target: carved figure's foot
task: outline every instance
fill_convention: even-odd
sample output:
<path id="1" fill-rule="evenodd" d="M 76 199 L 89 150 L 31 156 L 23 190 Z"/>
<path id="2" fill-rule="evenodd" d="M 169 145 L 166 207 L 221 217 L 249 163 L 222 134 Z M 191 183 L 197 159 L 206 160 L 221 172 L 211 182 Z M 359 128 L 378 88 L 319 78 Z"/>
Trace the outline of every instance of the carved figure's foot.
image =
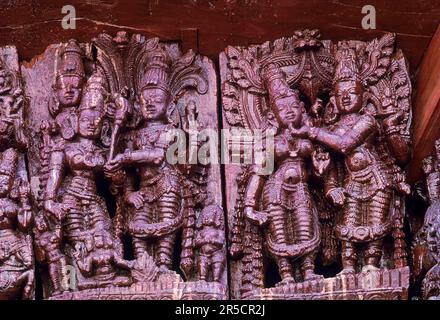
<path id="1" fill-rule="evenodd" d="M 295 279 L 291 276 L 287 276 L 289 277 L 285 277 L 283 280 L 276 284 L 277 287 L 291 284 L 295 283 Z"/>
<path id="2" fill-rule="evenodd" d="M 304 281 L 319 280 L 324 279 L 324 276 L 322 275 L 317 274 L 312 270 L 306 270 L 304 274 Z"/>
<path id="3" fill-rule="evenodd" d="M 355 275 L 356 271 L 355 271 L 354 267 L 345 267 L 342 271 L 337 274 L 337 276 L 342 276 Z"/>
<path id="4" fill-rule="evenodd" d="M 159 273 L 164 274 L 170 274 L 175 272 L 171 270 L 167 267 L 168 266 L 161 264 L 163 265 L 159 265 L 158 267 L 159 269 Z"/>
<path id="5" fill-rule="evenodd" d="M 26 300 L 32 299 L 33 288 L 33 284 L 27 284 L 23 291 L 23 299 Z"/>
<path id="6" fill-rule="evenodd" d="M 371 272 L 375 272 L 380 271 L 380 268 L 377 267 L 373 265 L 369 264 L 365 265 L 362 269 L 362 273 Z"/>

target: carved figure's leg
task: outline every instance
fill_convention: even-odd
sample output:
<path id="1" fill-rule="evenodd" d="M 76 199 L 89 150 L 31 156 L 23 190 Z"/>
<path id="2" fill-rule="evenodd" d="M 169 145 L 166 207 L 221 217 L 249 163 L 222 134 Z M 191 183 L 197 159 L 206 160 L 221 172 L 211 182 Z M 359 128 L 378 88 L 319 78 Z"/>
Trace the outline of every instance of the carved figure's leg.
<path id="1" fill-rule="evenodd" d="M 139 222 L 141 224 L 149 224 L 153 222 L 152 212 L 151 207 L 149 203 L 145 203 L 141 208 L 135 210 L 132 218 L 135 223 Z M 138 259 L 142 258 L 145 254 L 149 254 L 149 250 L 148 243 L 146 239 L 133 236 L 132 239 L 134 255 Z"/>
<path id="2" fill-rule="evenodd" d="M 342 241 L 341 243 L 342 259 L 342 263 L 343 269 L 340 274 L 346 274 L 355 273 L 356 269 L 355 270 L 357 260 L 358 258 L 357 251 L 354 243 L 347 241 Z"/>
<path id="3" fill-rule="evenodd" d="M 179 214 L 180 206 L 180 200 L 181 200 L 179 195 L 171 191 L 163 194 L 158 200 L 157 208 L 158 210 L 158 216 L 160 221 L 172 220 Z M 164 267 L 168 269 L 172 269 L 173 254 L 176 235 L 177 234 L 173 233 L 163 237 L 158 240 L 156 254 L 157 263 L 159 267 Z"/>
<path id="4" fill-rule="evenodd" d="M 66 238 L 71 244 L 74 248 L 77 242 L 81 240 L 81 232 L 83 228 L 84 222 L 84 213 L 81 206 L 80 201 L 76 198 L 68 194 L 63 197 L 63 203 L 68 209 L 63 225 L 64 233 Z"/>
<path id="5" fill-rule="evenodd" d="M 360 202 L 356 200 L 351 197 L 347 197 L 346 202 L 344 208 L 343 215 L 341 223 L 348 228 L 353 227 L 359 226 L 362 215 L 362 206 Z M 354 243 L 344 240 L 343 239 L 341 249 L 342 259 L 342 263 L 343 269 L 341 273 L 343 274 L 348 273 L 355 273 L 355 269 L 358 257 L 357 254 L 357 249 Z"/>
<path id="6" fill-rule="evenodd" d="M 61 261 L 50 261 L 52 262 L 48 262 L 49 275 L 50 277 L 53 289 L 53 294 L 57 294 L 63 292 L 61 291 L 65 291 L 63 287 L 62 283 L 64 283 L 64 274 Z"/>
<path id="7" fill-rule="evenodd" d="M 268 207 L 269 219 L 269 231 L 272 237 L 276 243 L 281 244 L 286 244 L 286 235 L 284 226 L 285 224 L 285 215 L 284 208 L 277 205 Z M 283 281 L 294 281 L 293 274 L 293 269 L 291 263 L 287 258 L 283 257 L 274 257 L 278 265 L 280 275 Z"/>
<path id="8" fill-rule="evenodd" d="M 223 250 L 219 250 L 213 254 L 213 262 L 212 267 L 213 281 L 218 282 L 220 282 L 221 278 L 225 265 L 223 253 Z"/>
<path id="9" fill-rule="evenodd" d="M 96 202 L 95 202 L 91 204 L 89 213 L 91 216 L 91 223 L 94 230 L 106 230 L 111 231 L 112 229 L 112 223 L 108 212 L 106 206 L 104 199 L 99 198 Z"/>
<path id="10" fill-rule="evenodd" d="M 34 291 L 34 271 L 32 270 L 28 270 L 21 275 L 18 280 L 19 283 L 24 283 L 23 295 L 23 299 L 27 300 L 32 298 L 32 295 Z"/>
<path id="11" fill-rule="evenodd" d="M 202 254 L 199 257 L 198 262 L 199 276 L 200 280 L 205 281 L 206 281 L 208 277 L 209 264 L 209 258 L 206 256 Z"/>
<path id="12" fill-rule="evenodd" d="M 387 221 L 389 213 L 392 195 L 391 190 L 379 190 L 370 201 L 368 211 L 368 226 L 377 226 L 385 224 Z M 365 253 L 365 259 L 366 267 L 379 268 L 380 260 L 382 256 L 383 246 L 383 240 L 379 239 L 368 243 Z"/>
<path id="13" fill-rule="evenodd" d="M 306 190 L 295 195 L 297 200 L 296 203 L 297 205 L 293 213 L 292 221 L 294 230 L 295 239 L 297 243 L 304 242 L 310 240 L 313 236 L 314 226 L 313 224 L 318 222 L 313 220 L 313 216 L 310 196 L 307 190 Z M 315 268 L 315 255 L 314 253 L 302 258 L 301 261 L 301 269 L 304 280 L 310 280 L 318 278 L 322 278 L 322 276 L 315 274 L 314 270 Z"/>

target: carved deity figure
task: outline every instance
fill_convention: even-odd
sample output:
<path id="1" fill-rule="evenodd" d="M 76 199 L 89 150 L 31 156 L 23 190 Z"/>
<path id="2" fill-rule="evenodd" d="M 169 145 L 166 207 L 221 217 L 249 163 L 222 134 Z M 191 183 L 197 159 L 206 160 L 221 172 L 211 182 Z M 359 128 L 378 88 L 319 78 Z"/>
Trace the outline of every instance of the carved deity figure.
<path id="1" fill-rule="evenodd" d="M 423 299 L 436 300 L 440 300 L 440 160 L 440 138 L 435 143 L 434 154 L 424 159 L 422 163 L 422 168 L 425 175 L 426 181 L 427 197 L 430 204 L 426 212 L 424 220 L 424 224 L 420 232 L 420 234 L 426 244 L 428 252 L 428 259 L 431 263 L 430 268 L 422 282 L 421 293 Z"/>
<path id="2" fill-rule="evenodd" d="M 24 134 L 25 130 L 23 119 L 23 112 L 25 99 L 22 92 L 19 74 L 10 68 L 8 57 L 8 49 L 4 53 L 5 60 L 0 59 L 0 300 L 7 299 L 32 299 L 34 294 L 34 263 L 32 245 L 32 238 L 30 232 L 33 221 L 33 215 L 30 204 L 29 197 L 30 192 L 26 173 L 24 169 L 24 158 L 22 153 L 26 150 L 27 140 Z"/>
<path id="3" fill-rule="evenodd" d="M 65 141 L 73 139 L 76 134 L 78 123 L 77 110 L 80 104 L 85 77 L 83 61 L 83 52 L 76 41 L 72 39 L 65 44 L 60 45 L 55 57 L 55 74 L 52 86 L 52 99 L 48 102 L 48 107 L 51 118 L 41 122 L 38 130 L 41 134 L 41 146 L 37 151 L 40 162 L 39 177 L 39 191 L 36 197 L 38 209 L 34 231 L 35 235 L 35 249 L 37 261 L 47 266 L 51 285 L 52 294 L 57 294 L 69 289 L 63 285 L 67 283 L 64 275 L 66 268 L 66 261 L 62 246 L 63 234 L 61 223 L 63 211 L 60 205 L 55 204 L 56 189 L 60 187 L 64 164 L 58 164 Z M 50 189 L 52 194 L 49 200 L 46 192 L 48 181 L 56 182 Z"/>
<path id="4" fill-rule="evenodd" d="M 134 185 L 127 185 L 126 194 L 126 202 L 135 209 L 129 223 L 129 232 L 132 236 L 135 256 L 140 257 L 148 252 L 155 257 L 156 264 L 160 267 L 171 270 L 176 231 L 182 224 L 181 207 L 180 177 L 177 170 L 166 162 L 166 151 L 171 142 L 167 136 L 174 126 L 168 118 L 171 99 L 169 79 L 170 67 L 170 58 L 164 50 L 159 48 L 151 53 L 139 89 L 138 101 L 143 123 L 142 127 L 131 133 L 132 146 L 123 153 L 117 155 L 107 163 L 107 170 L 112 171 L 125 167 L 135 167 L 141 183 L 138 191 Z M 151 240 L 155 242 L 153 246 L 148 246 Z M 149 252 L 149 247 L 154 249 Z"/>
<path id="5" fill-rule="evenodd" d="M 30 299 L 33 297 L 34 285 L 34 279 L 32 241 L 31 236 L 22 232 L 27 230 L 32 222 L 32 213 L 29 204 L 29 188 L 26 182 L 22 181 L 16 180 L 16 175 L 18 159 L 18 154 L 15 149 L 11 148 L 3 152 L 0 157 L 0 300 L 5 299 L 18 299 L 16 298 Z"/>
<path id="6" fill-rule="evenodd" d="M 78 123 L 71 140 L 60 139 L 52 147 L 44 205 L 46 211 L 50 214 L 52 219 L 59 221 L 63 239 L 69 244 L 71 248 L 76 248 L 80 245 L 91 241 L 94 245 L 86 246 L 88 252 L 86 258 L 76 261 L 79 270 L 85 278 L 93 274 L 91 267 L 101 259 L 94 252 L 90 252 L 92 249 L 121 252 L 121 245 L 114 235 L 111 219 L 107 210 L 105 201 L 98 193 L 96 183 L 96 174 L 103 171 L 106 160 L 106 152 L 101 143 L 101 137 L 103 133 L 103 121 L 106 113 L 107 93 L 105 79 L 96 72 L 89 78 L 82 97 L 80 106 L 69 113 L 69 117 L 73 117 L 72 123 Z M 109 285 L 111 281 L 100 282 L 98 277 L 93 281 L 84 280 L 86 284 L 79 282 L 78 287 L 100 286 Z M 90 238 L 90 234 L 106 233 L 107 245 L 103 248 L 95 238 Z M 110 262 L 104 259 L 108 255 L 104 255 L 97 267 L 105 269 Z M 57 239 L 47 239 L 48 250 Z M 75 259 L 80 256 L 73 254 L 69 254 L 68 250 L 64 248 L 64 253 Z M 116 284 L 128 283 L 126 281 L 119 282 L 112 278 Z M 113 237 L 110 247 L 107 243 Z M 61 185 L 64 193 L 59 193 Z M 115 258 L 116 253 L 110 257 Z"/>
<path id="7" fill-rule="evenodd" d="M 209 273 L 211 272 L 213 281 L 220 282 L 226 264 L 224 251 L 225 245 L 224 224 L 223 209 L 217 205 L 207 205 L 201 212 L 197 219 L 196 228 L 196 234 L 194 242 L 195 248 L 199 250 L 198 264 L 199 278 L 200 280 L 204 281 L 208 280 Z"/>
<path id="8" fill-rule="evenodd" d="M 380 262 L 383 252 L 383 238 L 391 232 L 393 220 L 391 215 L 394 191 L 409 194 L 409 187 L 403 179 L 403 175 L 393 174 L 392 169 L 396 166 L 386 162 L 380 148 L 381 135 L 388 136 L 381 131 L 387 132 L 386 121 L 381 125 L 375 114 L 370 113 L 364 99 L 366 88 L 360 72 L 357 58 L 354 49 L 349 47 L 347 43 L 341 43 L 336 54 L 337 64 L 334 77 L 334 96 L 330 98 L 336 109 L 333 115 L 336 119 L 326 127 L 317 127 L 306 125 L 291 131 L 294 136 L 310 139 L 321 144 L 334 152 L 336 157 L 342 157 L 345 164 L 344 177 L 338 177 L 336 171 L 330 172 L 326 182 L 326 193 L 335 205 L 343 206 L 342 213 L 337 217 L 336 234 L 342 244 L 342 274 L 355 273 L 358 260 L 358 254 L 361 249 L 365 260 L 362 270 L 377 270 L 380 266 Z M 345 181 L 343 185 L 338 184 L 341 180 Z"/>
<path id="9" fill-rule="evenodd" d="M 269 96 L 270 109 L 274 116 L 273 128 L 276 132 L 274 140 L 274 150 L 276 170 L 264 183 L 264 177 L 255 170 L 247 185 L 244 202 L 244 215 L 249 219 L 261 225 L 268 224 L 267 233 L 267 249 L 276 260 L 283 283 L 295 281 L 294 276 L 293 261 L 299 260 L 303 280 L 310 280 L 322 277 L 314 273 L 315 255 L 320 242 L 320 234 L 317 213 L 311 198 L 308 183 L 308 174 L 306 166 L 306 159 L 310 159 L 313 147 L 310 141 L 301 137 L 294 136 L 291 132 L 302 126 L 306 119 L 303 116 L 304 106 L 299 97 L 298 92 L 290 89 L 285 80 L 285 76 L 279 67 L 268 65 L 264 76 Z M 262 212 L 257 211 L 260 197 L 262 200 Z"/>

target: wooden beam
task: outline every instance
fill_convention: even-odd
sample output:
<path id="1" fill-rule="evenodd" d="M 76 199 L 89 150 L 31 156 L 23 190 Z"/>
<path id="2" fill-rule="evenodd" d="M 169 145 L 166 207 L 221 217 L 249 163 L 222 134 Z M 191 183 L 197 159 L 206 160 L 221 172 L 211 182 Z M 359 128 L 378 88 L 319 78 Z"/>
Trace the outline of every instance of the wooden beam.
<path id="1" fill-rule="evenodd" d="M 414 106 L 414 145 L 413 158 L 410 165 L 409 174 L 409 182 L 413 183 L 422 178 L 421 164 L 423 159 L 430 154 L 433 150 L 435 140 L 440 138 L 440 25 L 439 25 L 424 56 L 420 69 L 417 81 L 417 91 Z"/>

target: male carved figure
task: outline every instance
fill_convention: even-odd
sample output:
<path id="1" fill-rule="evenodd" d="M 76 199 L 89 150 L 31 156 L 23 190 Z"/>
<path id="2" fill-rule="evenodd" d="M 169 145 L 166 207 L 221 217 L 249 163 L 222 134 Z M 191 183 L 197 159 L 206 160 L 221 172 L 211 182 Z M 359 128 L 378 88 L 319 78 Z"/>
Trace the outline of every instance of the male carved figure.
<path id="1" fill-rule="evenodd" d="M 219 205 L 208 205 L 203 209 L 198 218 L 196 226 L 197 232 L 195 239 L 195 248 L 199 249 L 198 267 L 200 280 L 206 281 L 208 278 L 209 272 L 211 272 L 213 281 L 218 282 L 220 281 L 226 263 L 224 254 L 225 240 L 223 229 L 224 225 L 223 210 Z"/>
<path id="2" fill-rule="evenodd" d="M 326 194 L 335 204 L 343 206 L 343 212 L 339 215 L 336 227 L 336 233 L 342 244 L 342 260 L 343 268 L 342 273 L 354 273 L 356 268 L 359 246 L 365 245 L 364 255 L 365 259 L 364 270 L 379 268 L 383 249 L 383 238 L 390 233 L 392 223 L 390 214 L 393 194 L 394 190 L 404 193 L 409 192 L 409 187 L 403 180 L 399 180 L 390 173 L 390 165 L 384 162 L 378 150 L 378 137 L 381 133 L 379 123 L 374 116 L 368 113 L 365 108 L 364 93 L 365 88 L 361 78 L 354 49 L 350 48 L 347 43 L 342 43 L 339 48 L 336 57 L 338 64 L 335 71 L 334 80 L 334 95 L 332 99 L 337 109 L 336 115 L 338 120 L 327 128 L 307 126 L 292 131 L 294 135 L 300 137 L 306 137 L 322 144 L 343 157 L 345 164 L 344 187 L 339 186 L 335 172 L 330 173 L 327 182 Z"/>
<path id="3" fill-rule="evenodd" d="M 181 208 L 181 194 L 180 179 L 178 171 L 166 161 L 166 152 L 170 142 L 167 135 L 174 127 L 168 117 L 172 100 L 170 89 L 170 57 L 163 49 L 159 48 L 151 52 L 138 89 L 138 100 L 140 112 L 142 116 L 142 126 L 127 137 L 132 143 L 131 148 L 109 160 L 107 164 L 107 170 L 114 171 L 126 166 L 134 166 L 140 177 L 140 188 L 136 191 L 133 184 L 128 184 L 126 190 L 126 202 L 135 208 L 129 222 L 129 232 L 133 238 L 134 250 L 136 257 L 142 257 L 147 252 L 154 256 L 158 266 L 167 269 L 171 269 L 176 232 L 182 223 Z M 152 246 L 148 245 L 153 242 Z"/>

